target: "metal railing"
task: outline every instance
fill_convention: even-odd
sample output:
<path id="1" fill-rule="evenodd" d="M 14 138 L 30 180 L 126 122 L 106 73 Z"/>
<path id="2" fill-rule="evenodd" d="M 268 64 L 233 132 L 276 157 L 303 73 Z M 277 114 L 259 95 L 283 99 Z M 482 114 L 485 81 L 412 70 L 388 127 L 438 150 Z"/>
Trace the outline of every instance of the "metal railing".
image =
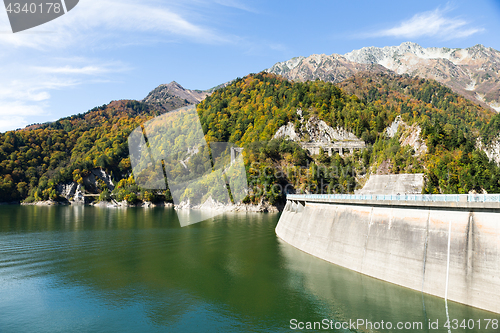
<path id="1" fill-rule="evenodd" d="M 332 200 L 366 200 L 389 201 L 411 201 L 434 202 L 500 202 L 500 194 L 414 194 L 392 195 L 379 195 L 335 194 L 287 194 L 287 199 L 292 200 L 311 200 L 315 199 Z"/>

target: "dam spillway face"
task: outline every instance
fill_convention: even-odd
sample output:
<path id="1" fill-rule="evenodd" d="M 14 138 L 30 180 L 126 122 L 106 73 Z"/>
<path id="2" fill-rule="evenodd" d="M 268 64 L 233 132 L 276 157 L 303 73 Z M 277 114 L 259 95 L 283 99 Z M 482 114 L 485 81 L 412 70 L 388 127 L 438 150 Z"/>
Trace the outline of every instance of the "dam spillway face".
<path id="1" fill-rule="evenodd" d="M 393 205 L 371 205 L 297 201 L 289 200 L 280 218 L 276 230 L 277 235 L 286 242 L 307 253 L 333 263 L 372 277 L 446 299 L 493 312 L 500 313 L 500 299 L 495 291 L 500 290 L 500 210 L 471 210 L 450 206 L 448 210 L 441 207 Z"/>

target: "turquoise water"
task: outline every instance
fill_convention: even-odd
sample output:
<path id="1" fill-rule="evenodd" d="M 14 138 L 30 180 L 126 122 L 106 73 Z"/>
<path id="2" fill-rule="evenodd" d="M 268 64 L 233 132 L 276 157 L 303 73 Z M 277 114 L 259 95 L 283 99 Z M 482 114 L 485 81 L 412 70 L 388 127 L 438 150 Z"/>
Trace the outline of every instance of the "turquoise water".
<path id="1" fill-rule="evenodd" d="M 169 208 L 139 209 L 117 209 L 82 207 L 0 206 L 0 332 L 290 332 L 301 323 L 327 321 L 334 331 L 435 332 L 448 332 L 444 325 L 448 317 L 457 321 L 457 328 L 450 332 L 500 332 L 489 319 L 500 321 L 499 315 L 448 302 L 448 316 L 444 300 L 361 275 L 323 261 L 302 252 L 279 240 L 274 233 L 279 214 L 236 213 L 220 215 L 203 222 L 180 228 L 175 211 Z M 422 323 L 409 329 L 375 329 L 382 321 L 395 325 L 399 322 Z M 372 322 L 372 327 L 361 325 L 355 328 L 345 325 L 359 320 Z M 439 329 L 429 329 L 429 322 L 438 324 Z M 473 329 L 462 329 L 463 319 Z"/>

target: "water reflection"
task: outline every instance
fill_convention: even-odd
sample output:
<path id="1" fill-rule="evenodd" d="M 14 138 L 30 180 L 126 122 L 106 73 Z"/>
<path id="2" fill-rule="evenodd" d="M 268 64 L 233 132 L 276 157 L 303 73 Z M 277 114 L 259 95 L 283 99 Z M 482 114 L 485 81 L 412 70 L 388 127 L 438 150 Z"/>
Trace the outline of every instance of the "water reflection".
<path id="1" fill-rule="evenodd" d="M 338 322 L 347 322 L 361 320 L 372 323 L 371 327 L 366 325 L 359 327 L 361 331 L 394 332 L 401 331 L 396 328 L 398 321 L 411 327 L 410 331 L 433 332 L 449 332 L 444 326 L 447 320 L 446 305 L 443 299 L 408 289 L 357 273 L 344 268 L 313 257 L 292 247 L 280 240 L 280 250 L 286 261 L 288 270 L 295 273 L 294 278 L 289 281 L 290 288 L 298 290 L 305 290 L 316 297 L 324 306 L 323 317 L 310 319 L 334 318 Z M 471 328 L 475 325 L 476 329 L 465 329 L 459 327 L 459 332 L 497 332 L 490 323 L 488 331 L 485 327 L 491 319 L 500 320 L 500 315 L 452 302 L 448 302 L 449 319 L 458 319 L 458 327 L 465 320 L 473 319 L 475 324 L 469 323 Z M 374 329 L 374 323 L 391 322 L 393 329 Z M 439 329 L 429 329 L 429 322 L 435 324 L 437 320 Z M 422 323 L 421 329 L 417 329 L 417 323 Z"/>
<path id="2" fill-rule="evenodd" d="M 0 328 L 2 332 L 43 332 L 64 331 L 107 332 L 112 331 L 233 332 L 250 331 L 273 332 L 290 331 L 290 320 L 315 321 L 327 318 L 339 321 L 365 319 L 373 321 L 444 321 L 446 316 L 443 300 L 370 278 L 328 263 L 304 253 L 278 240 L 273 232 L 279 216 L 275 214 L 226 213 L 203 222 L 182 228 L 173 209 L 112 209 L 92 207 L 35 207 L 2 206 L 0 211 Z M 500 316 L 450 302 L 450 318 L 492 319 Z M 483 328 L 479 332 L 489 332 Z"/>

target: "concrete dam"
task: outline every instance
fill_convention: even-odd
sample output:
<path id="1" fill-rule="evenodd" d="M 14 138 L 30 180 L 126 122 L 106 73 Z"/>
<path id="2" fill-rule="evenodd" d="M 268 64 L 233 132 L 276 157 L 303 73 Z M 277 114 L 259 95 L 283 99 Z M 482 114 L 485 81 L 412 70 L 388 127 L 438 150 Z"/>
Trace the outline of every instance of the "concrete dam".
<path id="1" fill-rule="evenodd" d="M 500 314 L 500 195 L 287 195 L 287 203 L 276 227 L 276 234 L 284 241 L 305 252 L 335 264 L 369 276 L 428 294 Z"/>

